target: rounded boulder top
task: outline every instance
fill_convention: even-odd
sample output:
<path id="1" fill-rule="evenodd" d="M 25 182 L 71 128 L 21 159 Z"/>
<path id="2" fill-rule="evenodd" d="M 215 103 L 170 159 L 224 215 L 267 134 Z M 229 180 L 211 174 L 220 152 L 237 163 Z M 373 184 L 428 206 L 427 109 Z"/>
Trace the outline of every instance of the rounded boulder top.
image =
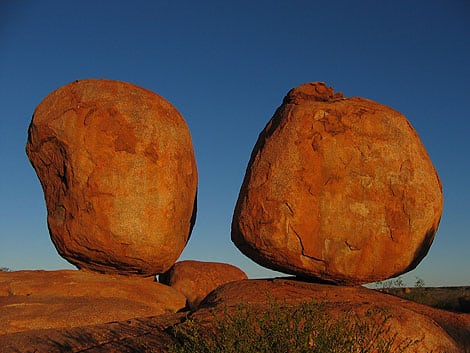
<path id="1" fill-rule="evenodd" d="M 358 284 L 382 280 L 399 275 L 416 267 L 427 253 L 436 233 L 442 212 L 443 202 L 441 183 L 428 155 L 417 134 L 405 116 L 386 106 L 364 98 L 346 98 L 321 82 L 306 83 L 291 90 L 261 133 L 253 150 L 239 195 L 232 222 L 232 240 L 243 253 L 262 266 L 298 276 L 344 284 Z"/>
<path id="2" fill-rule="evenodd" d="M 148 276 L 164 272 L 173 265 L 187 243 L 195 220 L 196 208 L 197 172 L 190 132 L 182 116 L 167 100 L 148 90 L 126 82 L 101 79 L 87 79 L 73 82 L 61 87 L 48 95 L 35 110 L 29 129 L 26 152 L 39 178 L 45 195 L 50 235 L 60 255 L 78 267 L 101 272 Z"/>

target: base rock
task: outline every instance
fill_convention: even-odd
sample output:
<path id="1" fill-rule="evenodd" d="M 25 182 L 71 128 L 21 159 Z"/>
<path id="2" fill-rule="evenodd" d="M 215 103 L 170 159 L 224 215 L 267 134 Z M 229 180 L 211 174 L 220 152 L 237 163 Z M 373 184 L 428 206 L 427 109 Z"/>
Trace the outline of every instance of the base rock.
<path id="1" fill-rule="evenodd" d="M 362 287 L 350 287 L 302 282 L 297 280 L 280 278 L 265 280 L 245 280 L 226 284 L 211 292 L 201 304 L 198 310 L 190 317 L 205 324 L 209 327 L 213 324 L 214 316 L 222 317 L 225 312 L 234 312 L 241 305 L 249 305 L 253 311 L 264 311 L 269 307 L 269 303 L 275 300 L 279 303 L 291 304 L 314 301 L 325 304 L 329 314 L 333 317 L 338 314 L 355 313 L 361 317 L 368 309 L 375 308 L 383 311 L 391 317 L 388 322 L 392 333 L 396 333 L 398 341 L 408 339 L 421 341 L 408 352 L 416 353 L 443 352 L 449 353 L 470 352 L 470 315 L 454 313 L 432 308 Z"/>
<path id="2" fill-rule="evenodd" d="M 0 353 L 37 352 L 46 352 L 51 353 L 68 351 L 97 353 L 106 352 L 167 352 L 167 348 L 172 339 L 169 328 L 173 325 L 184 325 L 187 317 L 204 323 L 204 327 L 211 331 L 215 328 L 214 314 L 218 316 L 226 312 L 230 313 L 241 306 L 249 304 L 252 310 L 266 310 L 273 299 L 290 304 L 315 300 L 326 304 L 334 318 L 335 313 L 354 312 L 359 314 L 370 308 L 383 308 L 390 316 L 391 329 L 397 332 L 399 339 L 416 338 L 422 340 L 410 353 L 427 353 L 431 351 L 451 353 L 455 352 L 470 353 L 470 314 L 458 314 L 432 308 L 375 291 L 360 287 L 344 287 L 301 282 L 293 279 L 273 279 L 269 280 L 243 280 L 226 284 L 212 291 L 195 312 L 167 313 L 158 316 L 144 317 L 137 317 L 123 321 L 91 325 L 84 315 L 81 327 L 49 329 L 37 329 L 0 335 Z M 136 291 L 142 290 L 136 286 Z"/>
<path id="3" fill-rule="evenodd" d="M 69 328 L 115 321 L 121 321 L 136 317 L 152 316 L 173 313 L 185 307 L 186 298 L 182 294 L 168 286 L 156 282 L 149 278 L 128 277 L 116 275 L 103 275 L 83 271 L 64 270 L 60 271 L 32 271 L 0 272 L 0 335 L 10 333 L 29 331 L 34 329 Z"/>

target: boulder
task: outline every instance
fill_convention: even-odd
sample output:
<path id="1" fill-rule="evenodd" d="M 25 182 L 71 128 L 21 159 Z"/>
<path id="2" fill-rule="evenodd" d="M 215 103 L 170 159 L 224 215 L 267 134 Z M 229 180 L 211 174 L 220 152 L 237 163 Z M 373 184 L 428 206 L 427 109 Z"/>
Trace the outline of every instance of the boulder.
<path id="1" fill-rule="evenodd" d="M 196 207 L 197 171 L 190 133 L 181 115 L 168 101 L 152 92 L 129 83 L 106 80 L 89 79 L 70 83 L 49 94 L 36 108 L 29 128 L 26 152 L 38 176 L 45 194 L 50 235 L 60 255 L 78 267 L 106 273 L 130 274 L 148 276 L 165 272 L 177 259 L 188 241 L 195 219 Z"/>
<path id="2" fill-rule="evenodd" d="M 232 265 L 224 263 L 195 261 L 191 260 L 186 260 L 175 263 L 166 273 L 159 276 L 159 282 L 168 285 L 185 295 L 187 299 L 187 306 L 192 309 L 196 308 L 199 304 L 210 292 L 223 284 L 234 281 L 242 280 L 247 278 L 246 274 L 238 268 Z"/>
<path id="3" fill-rule="evenodd" d="M 52 329 L 80 327 L 87 325 L 93 325 L 116 321 L 122 321 L 137 317 L 153 316 L 177 312 L 185 307 L 186 299 L 182 294 L 168 286 L 156 282 L 152 279 L 117 275 L 107 275 L 75 270 L 62 270 L 60 271 L 28 271 L 4 272 L 0 273 L 0 320 L 2 324 L 0 328 L 0 335 L 39 329 Z"/>
<path id="4" fill-rule="evenodd" d="M 397 276 L 416 267 L 428 252 L 438 227 L 443 207 L 442 187 L 438 176 L 415 130 L 402 114 L 386 106 L 364 98 L 345 98 L 323 83 L 314 82 L 302 85 L 290 91 L 260 135 L 252 153 L 234 212 L 232 224 L 232 241 L 247 256 L 262 266 L 281 272 L 343 284 L 369 283 Z"/>
<path id="5" fill-rule="evenodd" d="M 468 352 L 470 348 L 470 315 L 447 312 L 404 300 L 399 298 L 362 287 L 342 286 L 303 282 L 287 278 L 265 280 L 245 280 L 226 284 L 211 292 L 200 305 L 198 310 L 191 315 L 191 319 L 202 324 L 207 329 L 212 330 L 216 321 L 228 314 L 233 316 L 240 309 L 240 305 L 248 307 L 251 312 L 265 312 L 275 301 L 278 305 L 292 307 L 294 311 L 296 306 L 303 302 L 312 302 L 320 305 L 332 321 L 346 317 L 354 321 L 356 316 L 360 322 L 367 322 L 376 328 L 382 324 L 384 337 L 393 337 L 396 333 L 395 344 L 410 342 L 418 342 L 405 351 L 412 353 L 445 352 Z M 383 317 L 387 318 L 384 324 Z M 309 316 L 304 318 L 309 321 Z"/>

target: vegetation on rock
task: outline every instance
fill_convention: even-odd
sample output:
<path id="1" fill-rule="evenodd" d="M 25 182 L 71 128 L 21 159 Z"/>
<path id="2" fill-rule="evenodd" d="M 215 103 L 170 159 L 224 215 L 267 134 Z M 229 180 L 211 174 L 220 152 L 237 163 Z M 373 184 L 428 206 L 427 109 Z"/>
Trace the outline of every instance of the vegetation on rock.
<path id="1" fill-rule="evenodd" d="M 187 353 L 196 352 L 200 353 L 271 352 L 335 352 L 339 353 L 354 352 L 368 353 L 406 352 L 420 342 L 409 339 L 399 340 L 396 333 L 392 332 L 388 322 L 390 318 L 385 311 L 376 308 L 370 309 L 362 316 L 349 312 L 340 317 L 330 317 L 325 303 L 304 302 L 294 306 L 271 301 L 268 310 L 257 312 L 249 305 L 240 305 L 233 314 L 226 309 L 221 317 L 214 314 L 214 325 L 209 327 L 206 322 L 199 322 L 190 318 L 183 323 L 172 327 L 171 331 L 174 337 L 174 341 L 169 348 L 170 353 Z"/>

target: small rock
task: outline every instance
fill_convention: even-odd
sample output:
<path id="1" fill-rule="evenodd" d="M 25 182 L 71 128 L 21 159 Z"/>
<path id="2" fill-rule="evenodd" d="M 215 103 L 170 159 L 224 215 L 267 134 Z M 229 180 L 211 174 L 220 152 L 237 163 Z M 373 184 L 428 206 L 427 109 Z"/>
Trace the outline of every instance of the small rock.
<path id="1" fill-rule="evenodd" d="M 185 260 L 174 264 L 167 272 L 159 276 L 159 281 L 164 284 L 168 285 L 182 293 L 186 296 L 189 308 L 195 309 L 199 304 L 210 292 L 223 284 L 234 281 L 242 280 L 247 278 L 246 274 L 238 268 L 230 264 L 213 262 L 205 262 L 189 260 Z"/>

